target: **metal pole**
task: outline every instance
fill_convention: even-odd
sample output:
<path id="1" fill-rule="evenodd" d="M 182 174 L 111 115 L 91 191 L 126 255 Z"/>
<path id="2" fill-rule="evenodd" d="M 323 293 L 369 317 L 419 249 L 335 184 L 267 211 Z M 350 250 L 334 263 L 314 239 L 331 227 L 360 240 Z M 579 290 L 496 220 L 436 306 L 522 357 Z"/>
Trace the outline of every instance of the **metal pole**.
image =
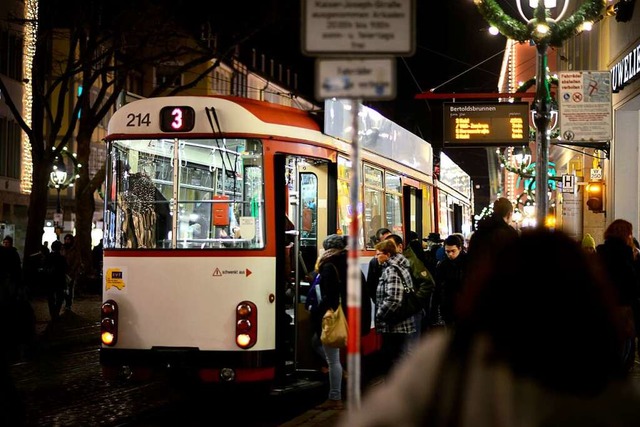
<path id="1" fill-rule="evenodd" d="M 57 204 L 56 213 L 61 213 L 61 202 L 60 193 L 61 189 L 59 186 L 55 189 L 57 189 Z"/>
<path id="2" fill-rule="evenodd" d="M 536 214 L 536 226 L 540 228 L 544 227 L 548 208 L 547 184 L 548 180 L 548 164 L 550 140 L 550 135 L 549 126 L 551 118 L 551 110 L 552 106 L 548 75 L 547 62 L 547 52 L 548 44 L 545 42 L 540 42 L 536 45 L 537 52 L 536 95 L 533 102 L 534 112 L 534 123 L 536 127 L 536 136 L 537 150 L 535 174 L 536 174 L 535 180 L 536 186 L 535 192 Z"/>
<path id="3" fill-rule="evenodd" d="M 349 230 L 347 301 L 349 333 L 347 347 L 347 363 L 349 375 L 347 382 L 349 408 L 356 409 L 360 407 L 361 398 L 360 381 L 361 360 L 360 356 L 361 320 L 361 291 L 360 268 L 358 264 L 358 249 L 360 234 L 360 229 L 358 219 L 360 203 L 359 199 L 360 187 L 360 151 L 358 139 L 358 126 L 360 101 L 355 99 L 351 101 L 352 123 L 351 150 L 351 167 L 350 192 L 351 220 Z M 365 309 L 370 309 L 369 304 L 365 304 Z"/>

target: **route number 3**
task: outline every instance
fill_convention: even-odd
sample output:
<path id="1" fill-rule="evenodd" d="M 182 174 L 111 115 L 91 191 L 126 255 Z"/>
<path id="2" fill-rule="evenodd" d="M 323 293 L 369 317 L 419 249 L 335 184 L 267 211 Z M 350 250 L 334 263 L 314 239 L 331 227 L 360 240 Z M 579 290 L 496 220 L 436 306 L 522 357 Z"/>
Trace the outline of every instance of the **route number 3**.
<path id="1" fill-rule="evenodd" d="M 195 118 L 195 113 L 192 107 L 184 106 L 168 106 L 162 108 L 160 112 L 160 129 L 164 132 L 186 132 L 190 131 L 194 128 Z"/>

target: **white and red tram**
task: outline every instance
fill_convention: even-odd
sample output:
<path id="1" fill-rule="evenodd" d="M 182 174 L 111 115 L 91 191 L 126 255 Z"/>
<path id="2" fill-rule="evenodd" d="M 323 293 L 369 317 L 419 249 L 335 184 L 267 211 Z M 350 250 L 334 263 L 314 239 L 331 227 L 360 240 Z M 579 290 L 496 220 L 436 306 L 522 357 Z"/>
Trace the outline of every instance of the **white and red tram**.
<path id="1" fill-rule="evenodd" d="M 323 132 L 316 113 L 244 98 L 224 97 L 175 96 L 139 100 L 121 107 L 109 121 L 104 225 L 104 273 L 100 361 L 106 376 L 125 374 L 143 379 L 156 369 L 183 368 L 207 382 L 221 382 L 282 384 L 304 372 L 319 368 L 311 347 L 307 313 L 303 304 L 309 276 L 326 236 L 337 231 L 348 233 L 350 220 L 349 175 L 355 167 L 362 168 L 359 253 L 363 270 L 374 252 L 369 239 L 381 225 L 401 234 L 413 230 L 424 236 L 435 229 L 431 145 L 371 111 L 361 112 L 361 165 L 350 164 L 350 144 L 340 136 L 350 122 L 348 104 L 327 101 L 325 125 L 334 129 L 332 137 Z M 361 348 L 364 359 L 379 348 L 380 338 L 373 332 L 363 338 Z"/>

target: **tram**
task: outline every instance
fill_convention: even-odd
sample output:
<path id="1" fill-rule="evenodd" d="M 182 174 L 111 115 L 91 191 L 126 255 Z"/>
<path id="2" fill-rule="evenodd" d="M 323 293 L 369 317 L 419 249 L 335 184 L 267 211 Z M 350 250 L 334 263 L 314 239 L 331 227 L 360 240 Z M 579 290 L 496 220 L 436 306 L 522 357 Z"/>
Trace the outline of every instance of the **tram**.
<path id="1" fill-rule="evenodd" d="M 364 106 L 358 113 L 361 164 L 351 164 L 350 126 L 353 121 L 349 102 L 327 101 L 324 115 L 256 100 L 225 96 L 173 96 L 138 100 L 119 108 L 108 123 L 107 164 L 104 216 L 104 267 L 100 362 L 107 379 L 121 375 L 143 379 L 160 369 L 179 368 L 205 382 L 285 384 L 319 368 L 311 343 L 309 317 L 303 306 L 310 275 L 326 235 L 337 233 L 349 234 L 352 209 L 349 197 L 350 175 L 356 166 L 361 172 L 361 204 L 356 208 L 361 226 L 358 241 L 360 263 L 364 271 L 374 253 L 372 235 L 383 225 L 402 235 L 412 230 L 423 236 L 434 229 L 435 208 L 431 145 Z M 379 349 L 381 339 L 374 331 L 362 337 L 361 352 L 365 359 Z"/>

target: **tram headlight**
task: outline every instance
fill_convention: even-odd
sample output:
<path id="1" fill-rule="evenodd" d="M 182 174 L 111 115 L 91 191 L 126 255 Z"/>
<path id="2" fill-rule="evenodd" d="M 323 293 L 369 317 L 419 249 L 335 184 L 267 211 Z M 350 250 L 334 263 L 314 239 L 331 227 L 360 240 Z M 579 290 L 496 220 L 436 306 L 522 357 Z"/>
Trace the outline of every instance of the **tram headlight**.
<path id="1" fill-rule="evenodd" d="M 101 307 L 101 341 L 104 345 L 111 346 L 116 344 L 118 336 L 118 304 L 113 300 L 106 300 Z"/>
<path id="2" fill-rule="evenodd" d="M 254 303 L 247 301 L 243 301 L 236 306 L 236 329 L 235 333 L 236 339 L 236 343 L 240 348 L 245 349 L 251 348 L 257 341 L 257 308 Z"/>

